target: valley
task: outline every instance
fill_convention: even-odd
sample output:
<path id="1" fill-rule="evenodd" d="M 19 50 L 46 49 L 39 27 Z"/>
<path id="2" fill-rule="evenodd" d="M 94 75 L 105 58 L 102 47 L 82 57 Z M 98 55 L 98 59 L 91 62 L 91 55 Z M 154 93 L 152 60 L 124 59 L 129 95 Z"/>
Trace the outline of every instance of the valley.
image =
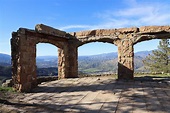
<path id="1" fill-rule="evenodd" d="M 79 56 L 78 59 L 78 67 L 79 73 L 80 75 L 95 74 L 104 74 L 117 73 L 117 53 L 115 52 L 111 53 L 107 53 L 95 55 L 85 56 Z M 55 56 L 39 56 L 36 58 L 37 70 L 37 75 L 40 76 L 45 76 L 56 75 L 57 77 L 58 71 L 58 67 L 57 69 L 58 62 L 58 58 Z M 2 54 L 0 54 L 0 76 L 9 77 L 7 78 L 11 77 L 11 59 L 10 55 Z M 151 51 L 142 51 L 140 52 L 136 52 L 135 55 L 134 60 L 135 72 L 144 72 L 148 71 L 144 68 L 143 62 L 142 60 L 149 54 L 151 54 Z"/>

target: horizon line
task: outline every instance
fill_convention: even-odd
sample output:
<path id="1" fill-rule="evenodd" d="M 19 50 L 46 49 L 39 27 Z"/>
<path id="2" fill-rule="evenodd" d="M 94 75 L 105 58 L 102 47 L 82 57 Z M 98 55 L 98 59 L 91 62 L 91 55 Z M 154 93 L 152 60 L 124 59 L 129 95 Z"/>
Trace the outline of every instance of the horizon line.
<path id="1" fill-rule="evenodd" d="M 109 52 L 105 53 L 94 54 L 80 55 L 77 56 L 92 56 L 104 54 L 115 53 L 119 53 L 117 52 Z M 39 55 L 35 57 L 46 57 L 46 56 L 50 57 L 51 56 L 51 57 L 55 56 L 58 57 L 58 54 L 56 55 Z M 143 51 L 138 51 L 134 52 L 134 54 L 140 52 L 145 52 L 154 51 L 152 50 L 141 50 Z M 0 53 L 1 54 L 12 56 L 10 54 L 2 53 Z M 155 49 L 154 48 L 154 50 L 155 50 Z"/>

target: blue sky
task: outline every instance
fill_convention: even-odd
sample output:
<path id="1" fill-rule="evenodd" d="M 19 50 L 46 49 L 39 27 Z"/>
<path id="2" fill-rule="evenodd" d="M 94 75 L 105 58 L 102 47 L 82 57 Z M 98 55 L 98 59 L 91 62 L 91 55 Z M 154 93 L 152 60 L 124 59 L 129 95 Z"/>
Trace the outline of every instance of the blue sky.
<path id="1" fill-rule="evenodd" d="M 16 31 L 18 28 L 22 27 L 26 28 L 33 29 L 36 24 L 42 23 L 56 28 L 68 32 L 86 30 L 92 29 L 109 28 L 116 28 L 129 27 L 138 26 L 136 27 L 151 25 L 170 25 L 170 0 L 0 0 L 0 53 L 10 54 L 10 40 L 12 31 Z M 105 43 L 89 43 L 78 48 L 79 55 L 88 55 L 104 53 L 113 52 L 117 52 L 117 47 L 113 45 Z M 57 55 L 57 48 L 52 45 L 48 44 L 37 44 L 37 56 L 52 55 Z M 135 45 L 135 51 L 151 50 L 156 49 L 158 44 L 158 40 L 150 40 L 152 41 L 143 42 Z"/>

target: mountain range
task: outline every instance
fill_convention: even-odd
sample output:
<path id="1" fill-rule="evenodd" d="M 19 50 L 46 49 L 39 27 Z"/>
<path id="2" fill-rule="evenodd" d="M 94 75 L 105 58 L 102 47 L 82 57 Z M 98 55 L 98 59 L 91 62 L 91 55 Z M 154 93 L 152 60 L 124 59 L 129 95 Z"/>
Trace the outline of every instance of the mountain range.
<path id="1" fill-rule="evenodd" d="M 78 64 L 79 74 L 88 74 L 105 73 L 116 73 L 117 71 L 117 56 L 118 56 L 117 52 L 113 52 L 111 53 L 107 53 L 95 55 L 85 56 L 79 56 L 78 59 Z M 57 56 L 39 56 L 36 58 L 36 62 L 37 66 L 42 73 L 43 70 L 52 70 L 57 69 L 58 61 L 58 60 Z M 146 71 L 144 68 L 143 62 L 142 60 L 147 56 L 153 52 L 151 51 L 139 51 L 141 52 L 136 52 L 135 55 L 134 60 L 135 72 L 142 72 Z M 6 54 L 1 54 L 0 52 L 0 66 L 3 67 L 7 67 L 11 66 L 11 56 Z M 57 73 L 56 70 L 55 73 Z M 49 72 L 51 71 L 47 71 Z"/>
<path id="2" fill-rule="evenodd" d="M 96 55 L 88 56 L 79 56 L 78 58 L 79 72 L 83 73 L 84 74 L 95 73 L 93 74 L 104 73 L 115 73 L 117 72 L 118 56 L 117 52 L 112 52 L 114 53 L 108 53 Z M 136 52 L 135 55 L 134 60 L 134 64 L 135 72 L 145 72 L 147 71 L 144 67 L 143 61 L 146 57 L 147 56 L 153 52 L 151 51 L 139 51 L 141 52 Z"/>
<path id="3" fill-rule="evenodd" d="M 0 65 L 3 66 L 10 66 L 11 64 L 11 56 L 9 55 L 0 53 Z"/>

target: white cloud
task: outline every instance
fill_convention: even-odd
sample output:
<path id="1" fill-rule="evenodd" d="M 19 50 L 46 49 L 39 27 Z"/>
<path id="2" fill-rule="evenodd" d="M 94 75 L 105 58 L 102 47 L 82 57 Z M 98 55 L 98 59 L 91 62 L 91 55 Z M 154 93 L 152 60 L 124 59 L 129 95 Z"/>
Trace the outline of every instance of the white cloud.
<path id="1" fill-rule="evenodd" d="M 134 0 L 130 0 L 130 2 L 129 2 L 126 0 L 125 0 L 127 4 L 128 7 L 114 11 L 116 10 L 103 11 L 102 13 L 97 14 L 97 17 L 103 20 L 102 21 L 102 22 L 96 25 L 71 25 L 63 27 L 62 26 L 62 30 L 65 30 L 75 28 L 90 29 L 109 28 L 115 28 L 126 27 L 137 26 L 154 25 L 170 25 L 170 11 L 169 9 L 170 5 L 165 3 L 148 2 L 142 3 L 143 2 L 138 3 L 138 2 Z"/>
<path id="2" fill-rule="evenodd" d="M 167 4 L 157 3 L 139 3 L 135 3 L 129 7 L 121 10 L 115 11 L 110 11 L 104 14 L 103 15 L 103 19 L 107 20 L 108 21 L 113 19 L 118 20 L 116 21 L 123 24 L 120 24 L 124 26 L 124 27 L 131 26 L 151 25 L 161 25 L 170 24 L 170 12 L 169 7 Z M 102 17 L 102 14 L 99 16 Z M 127 22 L 124 22 L 125 20 Z M 123 19 L 124 21 L 122 21 Z M 119 26 L 121 27 L 123 26 Z"/>
<path id="3" fill-rule="evenodd" d="M 118 11 L 116 15 L 126 17 L 141 16 L 152 15 L 156 9 L 150 6 L 145 6 L 147 7 L 135 7 L 123 10 Z"/>
<path id="4" fill-rule="evenodd" d="M 67 26 L 61 27 L 58 29 L 64 30 L 76 28 L 80 28 L 84 29 L 88 28 L 86 29 L 89 29 L 93 26 L 87 25 L 71 25 Z"/>

